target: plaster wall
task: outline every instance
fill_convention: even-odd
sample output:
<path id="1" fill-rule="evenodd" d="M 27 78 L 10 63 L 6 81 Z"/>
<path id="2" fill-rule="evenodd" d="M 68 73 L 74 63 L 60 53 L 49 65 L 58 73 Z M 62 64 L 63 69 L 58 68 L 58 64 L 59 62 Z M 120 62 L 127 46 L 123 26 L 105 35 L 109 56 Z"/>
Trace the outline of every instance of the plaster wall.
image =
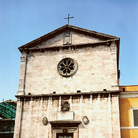
<path id="1" fill-rule="evenodd" d="M 135 97 L 131 98 L 127 97 L 129 98 L 120 98 L 119 101 L 120 116 L 120 120 L 121 134 L 121 138 L 130 138 L 137 137 L 138 135 L 138 127 L 134 126 L 133 121 L 134 121 L 133 114 L 132 115 L 133 110 L 131 109 L 138 109 L 138 97 L 136 94 Z M 127 91 L 126 94 L 127 96 Z"/>

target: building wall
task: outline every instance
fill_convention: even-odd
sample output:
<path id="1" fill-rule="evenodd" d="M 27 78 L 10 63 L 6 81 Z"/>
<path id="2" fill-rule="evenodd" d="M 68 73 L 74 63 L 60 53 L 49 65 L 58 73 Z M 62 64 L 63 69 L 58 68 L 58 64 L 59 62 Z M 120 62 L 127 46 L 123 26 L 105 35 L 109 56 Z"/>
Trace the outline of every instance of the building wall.
<path id="1" fill-rule="evenodd" d="M 74 96 L 54 97 L 50 97 L 32 98 L 31 101 L 28 98 L 21 102 L 23 102 L 23 110 L 22 114 L 17 114 L 17 116 L 16 117 L 21 119 L 21 126 L 17 128 L 21 127 L 22 131 L 16 131 L 14 135 L 14 138 L 26 138 L 51 138 L 52 134 L 51 135 L 51 130 L 52 128 L 50 122 L 48 125 L 44 126 L 42 122 L 43 117 L 47 117 L 49 122 L 51 121 L 58 120 L 64 120 L 62 116 L 62 115 L 66 113 L 66 120 L 70 119 L 75 121 L 81 121 L 81 123 L 79 126 L 79 138 L 87 138 L 89 137 L 93 138 L 97 137 L 102 138 L 108 137 L 111 138 L 119 138 L 120 136 L 119 121 L 119 111 L 118 94 L 94 94 L 92 95 L 80 95 Z M 66 112 L 65 113 L 61 112 L 61 102 L 63 101 L 68 101 L 70 104 L 70 111 Z M 90 122 L 86 125 L 83 124 L 82 119 L 83 116 L 87 116 Z M 73 118 L 71 119 L 71 118 L 70 112 L 74 112 Z M 60 117 L 59 118 L 58 113 L 61 113 Z M 18 100 L 19 104 L 20 106 L 20 100 L 19 102 Z"/>
<path id="2" fill-rule="evenodd" d="M 79 138 L 89 138 L 87 137 L 96 138 L 96 137 L 103 138 L 107 137 L 112 138 L 119 138 L 120 134 L 118 93 L 119 87 L 118 88 L 117 59 L 117 44 L 114 42 L 106 41 L 108 43 L 95 46 L 90 46 L 90 45 L 83 47 L 77 47 L 66 46 L 66 49 L 61 47 L 57 50 L 56 48 L 47 50 L 47 48 L 45 52 L 40 50 L 38 51 L 32 52 L 30 47 L 30 52 L 26 53 L 22 52 L 21 60 L 21 64 L 19 84 L 19 89 L 17 95 L 18 99 L 17 106 L 17 111 L 14 138 L 44 138 L 42 137 L 51 138 L 52 136 L 52 128 L 50 122 L 48 125 L 44 126 L 42 122 L 43 117 L 47 117 L 49 121 L 63 120 L 63 112 L 61 112 L 61 105 L 62 101 L 67 100 L 70 104 L 70 111 L 66 112 L 67 116 L 64 120 L 70 119 L 74 121 L 81 121 L 81 123 L 78 128 L 79 130 Z M 78 65 L 78 69 L 74 76 L 68 77 L 63 77 L 58 73 L 57 68 L 58 63 L 64 58 L 68 58 L 66 57 L 74 59 Z M 37 48 L 43 48 L 61 46 L 63 45 L 63 34 L 59 34 L 59 35 L 34 47 Z M 101 40 L 80 34 L 73 33 L 72 38 L 72 44 L 77 44 L 101 42 Z M 84 125 L 82 121 L 83 116 L 87 116 L 90 121 L 88 125 Z M 103 89 L 107 90 L 104 95 L 99 93 L 103 93 Z M 82 93 L 78 94 L 76 90 L 81 90 Z M 72 112 L 74 113 L 73 117 L 69 114 Z M 62 114 L 59 118 L 58 114 Z M 56 92 L 55 97 L 53 92 Z M 92 92 L 88 95 L 88 92 Z"/>
<path id="3" fill-rule="evenodd" d="M 50 51 L 42 53 L 43 52 L 38 52 L 30 53 L 27 57 L 27 63 L 23 62 L 23 64 L 21 61 L 21 69 L 19 87 L 19 91 L 23 91 L 23 88 L 26 94 L 30 93 L 33 94 L 46 94 L 53 93 L 55 90 L 58 94 L 63 93 L 71 93 L 75 92 L 75 94 L 77 90 L 81 90 L 83 92 L 98 91 L 102 91 L 103 89 L 112 90 L 119 90 L 117 80 L 117 61 L 116 52 L 112 51 L 112 45 L 111 47 L 105 46 L 98 46 L 93 48 L 91 47 L 80 49 L 73 50 L 55 51 L 50 52 Z M 71 77 L 63 77 L 59 74 L 57 70 L 57 66 L 61 59 L 68 57 L 72 58 L 77 61 L 78 65 L 78 69 L 76 73 L 76 74 Z M 115 47 L 116 50 L 116 48 L 113 43 L 114 48 Z M 22 84 L 25 83 L 24 85 Z"/>
<path id="4" fill-rule="evenodd" d="M 137 108 L 138 110 L 138 86 L 120 86 L 120 88 L 122 91 L 124 87 L 125 88 L 125 92 L 121 92 L 120 95 L 119 103 L 120 115 L 120 120 L 121 134 L 121 138 L 136 138 L 138 135 L 138 127 L 134 127 L 133 122 L 133 109 Z"/>

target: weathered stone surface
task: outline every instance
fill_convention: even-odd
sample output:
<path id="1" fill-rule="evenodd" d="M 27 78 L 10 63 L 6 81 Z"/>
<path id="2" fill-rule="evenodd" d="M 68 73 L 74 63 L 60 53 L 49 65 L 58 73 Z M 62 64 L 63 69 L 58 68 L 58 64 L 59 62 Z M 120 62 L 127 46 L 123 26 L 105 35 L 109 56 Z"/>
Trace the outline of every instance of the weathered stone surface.
<path id="1" fill-rule="evenodd" d="M 67 129 L 68 132 L 73 133 L 74 138 L 119 138 L 120 136 L 119 116 L 118 93 L 108 93 L 107 91 L 119 91 L 118 82 L 118 67 L 117 69 L 118 59 L 117 54 L 118 50 L 118 46 L 115 42 L 105 43 L 101 43 L 102 40 L 93 35 L 93 37 L 89 35 L 80 34 L 71 30 L 71 36 L 72 44 L 77 46 L 72 47 L 67 45 L 66 49 L 62 48 L 63 42 L 63 36 L 64 32 L 60 33 L 44 42 L 44 41 L 33 47 L 30 46 L 30 51 L 26 49 L 26 53 L 22 52 L 21 65 L 19 84 L 18 96 L 17 109 L 14 138 L 56 138 L 56 133 L 62 133 L 63 129 Z M 72 58 L 77 62 L 78 66 L 77 72 L 73 76 L 69 77 L 64 77 L 60 75 L 57 69 L 57 64 L 64 58 Z M 72 121 L 72 125 L 71 123 L 65 125 L 69 127 L 59 127 L 61 126 L 52 127 L 51 121 L 65 121 L 67 122 Z M 66 101 L 70 104 L 69 111 L 63 112 L 61 110 L 62 103 Z M 37 50 L 39 51 L 33 51 L 32 48 L 39 48 L 58 47 L 61 46 L 61 48 L 57 49 L 45 49 L 45 51 Z M 85 116 L 88 116 L 89 122 L 86 126 L 81 119 Z M 47 117 L 49 122 L 47 126 L 43 125 L 42 120 L 45 117 Z M 96 43 L 100 41 L 100 44 L 93 46 L 88 43 Z M 87 42 L 87 46 L 80 47 L 82 46 L 77 47 L 78 44 L 86 44 Z M 79 95 L 75 95 L 79 89 L 80 93 Z M 79 124 L 75 124 L 75 122 L 82 122 Z M 98 92 L 91 94 L 91 91 Z M 54 96 L 53 92 L 56 93 Z M 104 89 L 104 93 L 102 93 Z"/>
<path id="2" fill-rule="evenodd" d="M 19 132 L 20 127 L 18 127 L 18 131 L 15 132 L 15 138 L 18 138 L 19 134 L 23 138 L 31 137 L 34 138 L 38 138 L 46 136 L 51 136 L 50 130 L 51 128 L 50 122 L 47 126 L 43 125 L 42 121 L 43 117 L 47 117 L 48 121 L 61 120 L 67 120 L 82 121 L 83 116 L 87 116 L 90 122 L 86 125 L 84 125 L 83 121 L 79 126 L 79 137 L 93 137 L 91 138 L 100 137 L 109 137 L 116 138 L 120 137 L 119 118 L 119 114 L 118 95 L 113 96 L 109 94 L 108 95 L 104 94 L 100 94 L 96 95 L 90 95 L 86 97 L 85 96 L 73 97 L 71 96 L 68 100 L 73 102 L 69 103 L 72 105 L 69 112 L 58 112 L 60 104 L 59 104 L 60 100 L 53 101 L 52 98 L 46 99 L 40 98 L 42 99 L 35 98 L 30 101 L 23 100 L 23 109 L 24 107 L 22 114 L 17 114 L 16 119 L 22 118 L 22 126 L 20 132 L 21 134 Z M 22 102 L 18 101 L 18 106 L 22 104 Z M 54 106 L 54 107 L 52 107 L 53 103 L 59 106 Z M 16 126 L 21 126 L 17 122 Z M 18 109 L 22 109 L 20 106 Z"/>
<path id="3" fill-rule="evenodd" d="M 71 30 L 70 34 L 71 32 L 71 41 L 73 45 L 76 44 L 82 44 L 89 43 L 93 43 L 101 41 L 101 40 L 95 37 L 96 38 L 82 34 L 77 34 L 79 33 L 73 32 Z M 58 46 L 62 46 L 63 44 L 63 40 L 64 32 L 60 34 L 59 34 L 56 36 L 50 39 L 45 42 L 43 42 L 39 45 L 36 47 L 42 48 L 47 47 Z"/>
<path id="4" fill-rule="evenodd" d="M 31 93 L 32 94 L 46 94 L 53 93 L 55 90 L 57 94 L 63 93 L 76 93 L 77 90 L 81 90 L 83 92 L 98 91 L 102 91 L 103 89 L 112 90 L 118 90 L 118 87 L 112 87 L 115 85 L 117 86 L 118 81 L 117 74 L 117 65 L 116 54 L 112 54 L 110 50 L 110 47 L 102 46 L 98 46 L 100 47 L 91 48 L 87 50 L 85 49 L 81 49 L 74 51 L 73 52 L 69 50 L 70 51 L 49 52 L 41 53 L 39 52 L 28 54 L 27 67 L 25 79 L 25 94 Z M 66 57 L 70 57 L 77 61 L 78 65 L 78 69 L 76 73 L 76 74 L 71 77 L 63 77 L 59 74 L 57 70 L 57 66 L 61 59 L 66 58 Z M 20 84 L 24 83 L 20 79 Z"/>
<path id="5" fill-rule="evenodd" d="M 74 112 L 58 112 L 57 115 L 57 120 L 74 120 Z"/>

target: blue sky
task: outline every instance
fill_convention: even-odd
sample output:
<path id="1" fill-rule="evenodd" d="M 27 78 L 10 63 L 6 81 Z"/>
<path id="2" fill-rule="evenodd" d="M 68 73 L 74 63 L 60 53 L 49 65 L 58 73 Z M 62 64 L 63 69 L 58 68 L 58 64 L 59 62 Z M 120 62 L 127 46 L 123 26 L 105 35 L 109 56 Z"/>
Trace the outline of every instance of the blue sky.
<path id="1" fill-rule="evenodd" d="M 99 32 L 100 32 L 120 37 L 120 54 L 119 67 L 121 71 L 120 85 L 138 85 L 138 36 L 138 1 L 136 0 L 0 0 L 0 101 L 9 99 L 16 100 L 15 95 L 18 91 L 18 87 L 20 68 L 20 52 L 18 51 L 18 47 L 35 39 L 68 23 L 64 18 L 67 17 L 68 13 L 72 16 L 74 16 L 74 18 L 70 20 L 70 24 L 76 26 Z"/>

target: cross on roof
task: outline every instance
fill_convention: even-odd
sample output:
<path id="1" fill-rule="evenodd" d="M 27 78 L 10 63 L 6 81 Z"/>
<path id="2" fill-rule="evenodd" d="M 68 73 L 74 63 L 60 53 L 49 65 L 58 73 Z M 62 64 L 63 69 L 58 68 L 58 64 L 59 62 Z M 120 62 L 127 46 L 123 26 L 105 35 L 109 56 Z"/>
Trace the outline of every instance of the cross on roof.
<path id="1" fill-rule="evenodd" d="M 74 18 L 75 17 L 70 17 L 70 15 L 69 13 L 67 18 L 63 18 L 66 19 L 68 19 L 68 23 L 69 25 L 69 20 L 70 18 Z"/>

